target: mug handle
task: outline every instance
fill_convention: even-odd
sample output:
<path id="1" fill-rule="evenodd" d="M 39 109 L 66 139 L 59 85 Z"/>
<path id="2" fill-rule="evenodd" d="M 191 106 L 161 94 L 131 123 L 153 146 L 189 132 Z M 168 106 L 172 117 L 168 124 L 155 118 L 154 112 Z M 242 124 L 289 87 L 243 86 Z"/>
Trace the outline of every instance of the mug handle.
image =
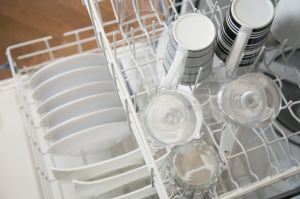
<path id="1" fill-rule="evenodd" d="M 252 29 L 248 27 L 244 26 L 243 25 L 240 29 L 236 38 L 232 49 L 225 64 L 226 73 L 227 77 L 231 77 L 235 74 L 235 70 L 237 69 L 241 59 L 241 56 L 244 50 L 252 32 Z"/>
<path id="2" fill-rule="evenodd" d="M 179 44 L 176 51 L 175 57 L 173 61 L 163 83 L 163 88 L 169 89 L 173 89 L 176 86 L 178 79 L 177 77 L 181 77 L 183 75 L 185 63 L 187 58 L 188 50 L 184 49 Z"/>

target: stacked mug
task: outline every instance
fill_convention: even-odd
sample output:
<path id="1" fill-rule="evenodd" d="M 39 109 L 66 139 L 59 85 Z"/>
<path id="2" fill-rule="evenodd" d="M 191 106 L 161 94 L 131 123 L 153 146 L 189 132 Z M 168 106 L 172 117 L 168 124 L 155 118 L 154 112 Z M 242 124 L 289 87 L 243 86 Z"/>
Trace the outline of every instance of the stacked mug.
<path id="1" fill-rule="evenodd" d="M 248 41 L 243 52 L 244 56 L 239 66 L 248 66 L 254 63 L 261 49 L 264 44 L 265 40 L 269 33 L 272 23 L 274 16 L 274 9 L 273 5 L 270 0 L 234 0 L 229 10 L 224 19 L 223 24 L 220 28 L 217 35 L 215 53 L 222 61 L 226 61 L 233 47 L 235 41 L 239 32 L 241 31 L 242 27 L 246 27 L 251 29 L 251 33 L 249 37 Z"/>
<path id="2" fill-rule="evenodd" d="M 181 84 L 186 85 L 191 85 L 195 84 L 200 68 L 202 68 L 201 73 L 199 80 L 202 80 L 210 74 L 212 70 L 212 66 L 214 51 L 216 32 L 214 25 L 210 19 L 205 16 L 198 13 L 189 13 L 181 16 L 177 19 L 171 29 L 167 49 L 164 60 L 163 65 L 166 71 L 169 71 L 178 53 L 179 46 L 187 51 L 183 65 L 183 74 L 181 74 Z"/>

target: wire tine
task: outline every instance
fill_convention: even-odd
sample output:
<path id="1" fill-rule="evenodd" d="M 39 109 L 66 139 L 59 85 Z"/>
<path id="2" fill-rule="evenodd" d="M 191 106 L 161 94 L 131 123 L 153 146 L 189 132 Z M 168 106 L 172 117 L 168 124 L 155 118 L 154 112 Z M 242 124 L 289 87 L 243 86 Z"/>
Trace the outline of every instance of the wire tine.
<path id="1" fill-rule="evenodd" d="M 275 75 L 275 79 L 273 81 L 278 84 L 276 84 L 281 90 L 283 85 L 281 79 L 281 77 L 280 79 L 278 75 Z M 283 95 L 283 94 L 282 93 L 282 95 Z"/>
<path id="2" fill-rule="evenodd" d="M 193 2 L 193 0 L 188 0 L 191 6 L 194 13 L 198 12 L 197 11 L 197 8 L 195 6 Z"/>
<path id="3" fill-rule="evenodd" d="M 79 32 L 76 32 L 75 35 L 76 40 L 79 53 L 83 52 L 82 51 L 81 41 L 80 43 L 79 40 L 80 42 L 80 37 Z"/>
<path id="4" fill-rule="evenodd" d="M 286 58 L 288 61 L 293 54 L 294 54 L 297 49 L 299 49 L 298 46 L 298 45 L 300 42 L 300 37 L 296 42 L 292 50 Z"/>
<path id="5" fill-rule="evenodd" d="M 280 173 L 279 169 L 272 163 L 271 157 L 269 151 L 269 147 L 266 145 L 269 145 L 263 138 L 255 128 L 252 129 L 253 131 L 262 142 L 266 151 L 269 162 L 271 166 L 271 167 L 275 169 L 277 173 Z"/>
<path id="6" fill-rule="evenodd" d="M 199 80 L 203 69 L 201 66 L 199 69 L 199 71 L 197 75 L 196 82 L 195 80 L 195 85 L 192 91 L 193 95 L 194 94 Z"/>
<path id="7" fill-rule="evenodd" d="M 45 37 L 44 42 L 46 47 L 51 60 L 54 59 L 54 55 L 52 51 L 47 37 L 46 39 Z"/>
<path id="8" fill-rule="evenodd" d="M 281 110 L 288 108 L 288 109 L 290 113 L 294 118 L 296 121 L 300 123 L 300 119 L 296 116 L 295 116 L 294 112 L 291 107 L 292 107 L 292 106 L 294 102 L 290 100 L 288 101 L 283 93 L 281 89 L 280 88 L 279 92 L 281 96 L 281 98 L 285 105 L 281 107 Z"/>
<path id="9" fill-rule="evenodd" d="M 114 31 L 113 33 L 113 47 L 114 57 L 116 61 L 117 59 L 116 46 L 116 35 Z"/>
<path id="10" fill-rule="evenodd" d="M 243 153 L 245 157 L 248 168 L 250 173 L 256 180 L 256 181 L 260 181 L 259 180 L 258 176 L 254 173 L 252 169 L 249 161 L 249 157 L 247 151 L 244 147 L 240 141 L 237 137 L 236 135 L 238 132 L 240 130 L 236 129 L 235 129 L 237 132 L 233 132 L 232 126 L 228 129 L 230 129 L 231 134 L 233 137 L 235 141 L 240 147 L 243 152 Z"/>
<path id="11" fill-rule="evenodd" d="M 223 18 L 222 19 L 223 14 L 222 10 L 219 5 L 220 4 L 217 4 L 217 8 L 219 13 L 219 20 L 217 21 L 216 22 L 218 26 L 220 26 L 220 22 L 222 22 Z"/>
<path id="12" fill-rule="evenodd" d="M 117 0 L 111 0 L 111 3 L 114 14 L 117 22 L 119 23 L 119 15 L 118 17 L 119 13 L 119 5 Z"/>
<path id="13" fill-rule="evenodd" d="M 128 99 L 126 99 L 125 102 L 125 110 L 127 117 L 127 121 L 130 132 L 133 132 L 130 121 L 129 104 Z"/>
<path id="14" fill-rule="evenodd" d="M 291 166 L 293 165 L 293 161 L 292 161 L 293 159 L 290 154 L 288 154 L 287 150 L 284 148 L 281 141 L 286 141 L 286 137 L 282 136 L 281 137 L 276 133 L 274 128 L 275 128 L 279 131 L 281 131 L 282 130 L 278 130 L 277 127 L 272 127 L 276 125 L 270 124 L 269 125 L 269 126 L 273 135 L 274 139 L 273 141 L 272 139 L 272 143 L 278 143 L 280 149 L 282 154 L 285 156 L 286 160 L 288 160 L 288 161 Z M 276 157 L 278 156 L 273 156 L 277 158 L 277 162 L 281 162 L 282 161 L 282 157 L 280 160 Z M 288 145 L 289 147 L 289 143 L 286 142 Z M 283 134 L 280 132 L 279 132 L 279 134 Z M 277 137 L 279 136 L 280 138 Z"/>
<path id="15" fill-rule="evenodd" d="M 117 82 L 115 73 L 115 69 L 113 63 L 111 63 L 110 66 L 112 76 L 113 80 L 114 87 L 117 92 L 118 87 L 117 86 Z"/>
<path id="16" fill-rule="evenodd" d="M 286 44 L 288 40 L 289 39 L 285 39 L 281 44 L 280 46 L 276 52 L 275 54 L 274 52 L 274 54 L 269 62 L 268 64 L 267 62 L 268 67 L 271 65 L 277 56 L 277 55 L 281 53 L 282 50 Z"/>
<path id="17" fill-rule="evenodd" d="M 153 41 L 153 50 L 155 54 L 156 48 L 156 33 L 155 22 L 153 19 L 152 23 L 152 27 Z"/>
<path id="18" fill-rule="evenodd" d="M 218 28 L 220 25 L 220 21 L 224 20 L 222 18 L 222 10 L 217 3 L 216 8 L 217 9 L 218 9 L 219 14 L 220 14 L 218 19 L 218 17 L 214 15 L 215 16 L 211 19 L 214 19 L 214 21 L 216 24 Z M 206 5 L 207 7 L 210 11 L 210 13 L 213 13 L 214 8 L 214 4 L 213 4 L 212 0 L 206 0 Z"/>
<path id="19" fill-rule="evenodd" d="M 294 112 L 292 109 L 292 106 L 294 106 L 298 104 L 300 104 L 300 101 L 297 101 L 293 102 L 288 105 L 288 109 L 290 113 L 297 122 L 300 123 L 300 119 L 299 118 Z"/>
<path id="20" fill-rule="evenodd" d="M 132 0 L 132 5 L 135 13 L 136 19 L 142 31 L 144 31 L 147 37 L 148 37 L 147 31 L 145 28 L 145 27 L 141 20 L 145 20 L 145 19 L 141 17 L 141 15 L 138 2 L 135 1 L 137 0 Z M 148 39 L 150 38 L 146 38 Z"/>
<path id="21" fill-rule="evenodd" d="M 136 50 L 135 45 L 134 30 L 132 26 L 131 29 L 131 34 L 132 48 L 134 57 L 136 60 Z"/>
<path id="22" fill-rule="evenodd" d="M 283 46 L 281 50 L 281 55 L 283 62 L 287 65 L 289 65 L 289 63 L 286 56 L 286 49 L 285 51 L 286 47 L 287 46 Z"/>
<path id="23" fill-rule="evenodd" d="M 288 108 L 292 103 L 294 101 L 289 100 L 291 101 L 286 102 L 285 105 L 282 105 L 281 110 Z"/>
<path id="24" fill-rule="evenodd" d="M 140 15 L 141 14 L 140 11 L 138 3 L 137 4 L 136 0 L 132 0 L 132 4 L 135 14 L 137 21 L 141 29 L 144 33 L 146 37 L 147 41 L 150 47 L 152 44 L 150 43 L 152 43 L 146 27 L 144 25 L 141 20 L 142 19 Z M 155 53 L 152 51 L 152 52 L 155 57 Z M 152 47 L 151 49 L 152 50 Z"/>
<path id="25" fill-rule="evenodd" d="M 143 73 L 139 65 L 139 64 L 136 59 L 135 54 L 135 48 L 133 48 L 129 40 L 127 39 L 126 38 L 126 42 L 129 47 L 131 55 L 133 61 L 135 66 L 136 66 L 137 70 L 141 76 L 142 79 L 144 83 L 143 85 L 146 90 L 148 92 L 148 96 L 150 92 L 147 84 L 145 80 L 144 74 Z M 133 36 L 133 40 L 134 42 L 134 38 Z M 149 40 L 148 41 L 149 43 Z"/>
<path id="26" fill-rule="evenodd" d="M 293 160 L 291 161 L 297 164 L 295 165 L 299 165 L 299 161 L 293 157 L 295 156 L 292 155 L 292 151 L 287 137 L 283 130 L 284 129 L 280 129 L 282 128 L 274 122 L 271 124 L 274 125 L 274 126 L 280 133 L 284 138 L 285 141 L 287 146 L 289 155 L 287 155 L 290 160 Z"/>
<path id="27" fill-rule="evenodd" d="M 218 1 L 216 1 L 214 5 L 212 14 L 210 19 L 213 20 L 214 16 L 215 16 L 215 12 L 217 8 L 218 4 Z"/>
<path id="28" fill-rule="evenodd" d="M 154 174 L 153 170 L 154 172 L 153 168 L 151 168 L 150 173 L 151 187 L 154 188 L 155 188 L 154 182 L 155 184 L 154 180 L 155 182 L 154 178 Z"/>
<path id="29" fill-rule="evenodd" d="M 272 144 L 278 143 L 280 145 L 281 143 L 279 142 L 285 138 L 280 138 L 274 141 L 273 139 L 271 142 L 266 134 L 266 132 L 267 132 L 269 128 L 270 130 L 273 135 L 273 132 L 271 128 L 274 128 L 270 125 L 265 128 L 267 129 L 259 129 L 260 131 L 260 133 L 266 142 L 268 142 L 269 148 L 273 158 L 274 158 L 274 160 L 278 166 L 280 161 L 277 156 L 276 153 L 272 147 Z M 279 171 L 281 171 L 281 168 L 279 168 Z"/>
<path id="30" fill-rule="evenodd" d="M 297 45 L 299 42 L 296 42 L 296 43 L 295 47 L 291 50 L 293 51 L 289 53 L 288 58 L 285 53 L 286 51 L 284 50 L 284 46 L 281 50 L 283 51 L 281 52 L 282 58 L 283 60 L 286 65 L 292 66 L 298 78 L 297 81 L 297 83 L 300 89 L 300 73 L 298 68 L 292 64 L 289 64 L 288 59 L 294 54 L 297 49 Z M 298 40 L 300 41 L 300 39 Z"/>
<path id="31" fill-rule="evenodd" d="M 167 27 L 166 23 L 161 20 L 157 10 L 155 8 L 153 4 L 152 0 L 149 0 L 152 11 L 153 10 L 158 21 L 158 22 L 166 28 Z M 165 6 L 164 1 L 160 1 L 160 3 L 161 3 L 163 8 L 161 9 L 166 9 Z"/>
<path id="32" fill-rule="evenodd" d="M 134 106 L 136 113 L 137 111 L 137 92 L 134 92 Z"/>
<path id="33" fill-rule="evenodd" d="M 257 71 L 258 67 L 258 65 L 257 65 L 260 59 L 265 51 L 266 47 L 264 46 L 263 46 L 258 55 L 255 61 L 251 67 L 250 68 L 248 72 L 252 72 Z"/>
<path id="34" fill-rule="evenodd" d="M 173 11 L 174 11 L 175 16 L 175 20 L 179 15 L 177 11 L 175 6 L 176 2 L 177 1 L 173 0 L 173 3 L 172 0 L 169 0 L 170 3 Z"/>
<path id="35" fill-rule="evenodd" d="M 108 65 L 109 62 L 108 61 L 106 49 L 105 43 L 102 35 L 99 31 L 96 31 L 96 35 L 99 35 L 100 39 L 100 43 L 98 43 L 98 40 L 96 40 L 99 45 L 102 49 L 105 60 L 105 61 Z"/>

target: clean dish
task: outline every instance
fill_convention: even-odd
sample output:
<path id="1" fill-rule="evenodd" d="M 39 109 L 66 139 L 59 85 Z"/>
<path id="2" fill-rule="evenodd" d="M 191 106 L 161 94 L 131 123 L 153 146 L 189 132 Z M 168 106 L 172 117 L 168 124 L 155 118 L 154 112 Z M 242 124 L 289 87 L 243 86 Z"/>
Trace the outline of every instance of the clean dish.
<path id="1" fill-rule="evenodd" d="M 97 180 L 93 181 L 86 181 L 74 180 L 72 181 L 76 192 L 79 196 L 83 197 L 87 197 L 98 196 L 105 193 L 126 185 L 133 182 L 143 179 L 150 176 L 150 174 L 146 166 L 142 166 L 140 167 L 120 174 Z M 165 155 L 156 160 L 156 162 L 158 167 L 161 166 L 165 159 L 166 159 L 167 155 Z"/>
<path id="2" fill-rule="evenodd" d="M 98 94 L 90 96 L 89 96 L 70 102 L 58 107 L 50 112 L 43 116 L 40 122 L 41 125 L 45 126 L 50 127 L 50 128 L 63 122 L 69 119 L 88 113 L 102 109 L 107 108 L 119 106 L 121 106 L 121 102 L 119 100 L 117 93 L 113 92 L 107 92 L 109 93 Z"/>
<path id="3" fill-rule="evenodd" d="M 238 65 L 246 67 L 254 63 L 269 33 L 270 28 L 274 17 L 274 6 L 270 0 L 254 0 L 250 1 L 246 0 L 234 0 L 231 5 L 225 17 L 223 25 L 219 28 L 218 33 L 216 45 L 215 52 L 219 59 L 226 62 L 228 73 L 231 74 Z M 241 61 L 240 59 L 242 52 L 244 55 Z"/>
<path id="4" fill-rule="evenodd" d="M 126 194 L 120 195 L 122 196 L 115 197 L 112 199 L 136 199 L 147 198 L 156 194 L 157 194 L 156 190 L 150 185 L 143 187 L 134 191 L 130 192 Z"/>
<path id="5" fill-rule="evenodd" d="M 118 106 L 120 107 L 116 107 L 99 110 L 94 112 L 85 114 L 71 119 L 61 123 L 59 125 L 55 126 L 47 131 L 44 137 L 45 139 L 52 140 L 58 140 L 73 133 L 86 129 L 106 123 L 122 121 L 126 121 L 126 114 L 122 106 Z"/>
<path id="6" fill-rule="evenodd" d="M 170 145 L 180 145 L 189 142 L 197 136 L 198 138 L 202 123 L 202 111 L 197 99 L 185 92 L 179 91 L 163 91 L 158 94 L 150 101 L 148 105 L 145 109 L 142 115 L 141 120 L 146 134 L 150 142 L 157 147 L 164 147 Z"/>
<path id="7" fill-rule="evenodd" d="M 50 111 L 66 103 L 80 98 L 99 93 L 114 91 L 114 86 L 113 81 L 109 80 L 105 81 L 98 81 L 85 84 L 74 87 L 67 90 L 59 93 L 46 100 L 41 104 L 39 106 L 37 110 L 40 114 L 45 114 Z"/>
<path id="8" fill-rule="evenodd" d="M 212 64 L 213 54 L 213 49 L 216 36 L 216 30 L 214 25 L 212 21 L 207 17 L 199 13 L 189 13 L 181 16 L 175 21 L 171 31 L 170 36 L 169 42 L 165 56 L 164 66 L 168 71 L 167 75 L 164 81 L 163 87 L 168 88 L 174 88 L 177 83 L 178 77 L 182 77 L 186 81 L 180 83 L 188 85 L 193 85 L 196 80 L 198 72 L 202 66 L 206 63 L 211 63 L 205 67 L 212 68 Z M 193 75 L 188 75 L 183 72 L 187 67 L 193 67 L 197 72 Z M 204 79 L 206 77 L 202 77 L 198 80 Z M 171 59 L 168 62 L 168 58 Z"/>
<path id="9" fill-rule="evenodd" d="M 74 168 L 58 168 L 52 167 L 51 169 L 54 176 L 56 180 L 65 181 L 69 181 L 73 179 L 81 180 L 85 180 L 97 177 L 97 176 L 101 176 L 111 172 L 130 167 L 135 165 L 142 164 L 144 161 L 140 149 L 136 149 L 134 150 L 119 156 L 93 164 L 83 166 Z"/>
<path id="10" fill-rule="evenodd" d="M 218 155 L 212 146 L 201 140 L 193 140 L 193 141 L 184 145 L 176 146 L 172 148 L 168 161 L 169 175 L 174 185 L 180 189 L 185 190 L 188 192 L 197 193 L 206 193 L 216 185 L 220 172 L 220 161 Z"/>
<path id="11" fill-rule="evenodd" d="M 110 74 L 106 67 L 107 66 L 98 67 L 100 66 L 88 66 L 90 67 L 86 67 L 65 72 L 53 77 L 42 83 L 37 87 L 33 90 L 33 98 L 37 100 L 43 101 L 61 92 L 69 89 L 73 87 L 96 81 L 106 80 L 110 80 L 112 79 Z"/>
<path id="12" fill-rule="evenodd" d="M 101 54 L 78 54 L 76 55 L 67 57 L 59 59 L 43 67 L 33 74 L 30 80 L 30 84 L 32 88 L 34 88 L 38 86 L 38 85 L 52 77 L 70 70 L 81 68 L 89 66 L 101 66 L 106 65 L 105 59 L 103 55 Z"/>
<path id="13" fill-rule="evenodd" d="M 57 155 L 69 155 L 80 156 L 82 151 L 86 153 L 92 153 L 101 151 L 101 150 L 109 148 L 115 142 L 129 136 L 131 134 L 128 125 L 127 121 L 122 121 L 124 122 L 120 122 L 105 124 L 94 127 L 80 131 L 64 138 L 56 142 L 49 147 L 48 152 L 49 153 Z"/>

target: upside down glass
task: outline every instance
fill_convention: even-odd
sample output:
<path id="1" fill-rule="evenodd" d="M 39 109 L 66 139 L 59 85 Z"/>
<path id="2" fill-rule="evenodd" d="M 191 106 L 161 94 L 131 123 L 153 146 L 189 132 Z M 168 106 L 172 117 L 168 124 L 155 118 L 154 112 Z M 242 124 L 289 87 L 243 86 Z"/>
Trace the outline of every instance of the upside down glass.
<path id="1" fill-rule="evenodd" d="M 215 88 L 214 93 L 212 97 L 211 104 L 212 111 L 214 115 L 217 120 L 225 121 L 233 124 L 245 126 L 250 127 L 261 127 L 266 125 L 276 118 L 279 113 L 281 105 L 281 99 L 280 92 L 278 88 L 271 79 L 266 76 L 262 74 L 256 73 L 250 73 L 239 77 L 233 80 L 229 80 L 219 87 Z"/>
<path id="2" fill-rule="evenodd" d="M 149 140 L 155 145 L 159 147 L 160 146 L 177 145 L 186 143 L 190 141 L 199 135 L 202 122 L 202 114 L 201 107 L 198 102 L 191 94 L 179 91 L 162 91 L 150 101 L 143 114 L 142 119 L 143 124 L 145 131 L 148 136 Z"/>
<path id="3" fill-rule="evenodd" d="M 191 142 L 186 144 L 173 147 L 170 154 L 168 159 L 170 176 L 172 180 L 174 180 L 175 185 L 180 189 L 182 189 L 188 194 L 192 193 L 193 196 L 197 195 L 198 196 L 207 193 L 217 182 L 218 177 L 220 173 L 220 161 L 218 155 L 212 146 L 201 140 L 194 140 Z"/>

